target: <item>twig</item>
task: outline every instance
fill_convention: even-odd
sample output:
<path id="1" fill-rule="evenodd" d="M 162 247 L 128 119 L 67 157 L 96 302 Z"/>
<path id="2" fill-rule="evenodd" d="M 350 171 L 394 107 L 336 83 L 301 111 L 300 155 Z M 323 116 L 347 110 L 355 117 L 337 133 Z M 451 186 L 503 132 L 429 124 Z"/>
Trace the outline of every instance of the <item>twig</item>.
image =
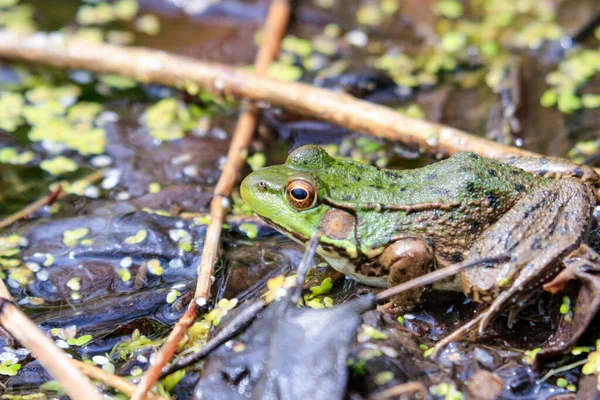
<path id="1" fill-rule="evenodd" d="M 71 363 L 91 379 L 94 379 L 112 387 L 129 396 L 130 396 L 136 391 L 136 385 L 127 381 L 127 380 L 96 367 L 77 360 L 71 359 Z M 166 398 L 154 393 L 149 393 L 148 396 L 150 400 L 167 400 Z"/>
<path id="2" fill-rule="evenodd" d="M 203 89 L 214 93 L 264 101 L 296 112 L 340 125 L 347 128 L 390 140 L 401 142 L 439 156 L 444 156 L 463 151 L 472 151 L 488 157 L 504 158 L 514 156 L 540 156 L 535 153 L 518 148 L 504 145 L 471 135 L 458 129 L 409 117 L 389 108 L 357 99 L 349 95 L 332 92 L 305 84 L 276 81 L 259 75 L 248 72 L 242 69 L 220 64 L 197 61 L 155 50 L 106 44 L 95 44 L 57 34 L 18 35 L 0 30 L 0 57 L 4 57 L 45 63 L 62 67 L 82 69 L 104 73 L 115 73 L 133 77 L 143 82 L 153 82 L 182 88 L 186 82 L 193 82 Z M 265 39 L 270 41 L 271 35 L 265 34 Z"/>
<path id="3" fill-rule="evenodd" d="M 164 368 L 160 377 L 165 377 L 179 370 L 196 363 L 203 359 L 224 343 L 236 335 L 251 322 L 264 307 L 266 303 L 264 299 L 257 299 L 244 308 L 221 330 L 205 344 L 202 348 L 169 366 Z"/>
<path id="4" fill-rule="evenodd" d="M 260 228 L 267 228 L 272 227 L 262 219 L 255 215 L 237 215 L 227 214 L 225 218 L 224 222 L 232 226 L 238 226 L 245 223 L 253 224 Z M 210 213 L 192 212 L 183 212 L 177 216 L 185 220 L 189 220 L 197 218 L 210 217 Z"/>
<path id="5" fill-rule="evenodd" d="M 491 264 L 496 264 L 504 262 L 511 258 L 507 255 L 502 255 L 498 256 L 471 260 L 457 264 L 452 265 L 429 273 L 402 283 L 380 292 L 376 296 L 376 300 L 379 301 L 384 300 L 401 293 L 410 290 L 436 282 L 443 279 L 448 278 L 460 272 L 465 269 L 480 265 Z"/>
<path id="6" fill-rule="evenodd" d="M 570 364 L 562 366 L 563 367 L 555 368 L 550 370 L 540 379 L 535 383 L 540 384 L 542 384 L 543 383 L 553 376 L 560 373 L 565 372 L 582 365 L 586 364 L 588 361 L 587 357 L 586 359 L 579 360 Z"/>
<path id="7" fill-rule="evenodd" d="M 68 194 L 61 189 L 60 185 L 56 190 L 32 203 L 21 210 L 1 220 L 0 221 L 0 229 L 5 228 L 22 219 L 32 214 L 44 206 L 53 204 L 57 200 L 64 197 Z M 101 178 L 104 173 L 104 169 L 93 173 L 82 179 L 90 183 L 91 183 Z"/>
<path id="8" fill-rule="evenodd" d="M 383 390 L 376 393 L 368 399 L 372 400 L 376 400 L 397 399 L 402 397 L 400 396 L 410 393 L 417 392 L 421 397 L 408 397 L 411 398 L 415 398 L 426 399 L 428 393 L 426 389 L 422 383 L 418 381 L 413 381 L 415 382 L 411 382 L 397 385 L 388 389 Z"/>
<path id="9" fill-rule="evenodd" d="M 62 190 L 63 189 L 59 186 L 56 190 L 32 203 L 21 210 L 5 218 L 0 221 L 0 230 L 32 214 L 44 206 L 52 204 L 58 197 Z"/>
<path id="10" fill-rule="evenodd" d="M 227 161 L 214 191 L 214 197 L 210 204 L 211 217 L 207 230 L 202 255 L 195 294 L 195 300 L 190 305 L 157 354 L 154 362 L 145 373 L 131 400 L 142 400 L 160 376 L 162 370 L 173 356 L 181 339 L 196 318 L 198 301 L 205 304 L 210 296 L 210 288 L 214 266 L 216 262 L 222 225 L 228 204 L 227 198 L 236 182 L 238 173 L 244 161 L 243 156 L 249 145 L 256 126 L 258 110 L 255 104 L 251 103 L 246 105 L 238 121 L 227 156 Z M 289 0 L 272 0 L 265 24 L 264 41 L 260 47 L 255 62 L 255 68 L 258 76 L 265 75 L 270 64 L 279 51 L 280 42 L 285 32 L 291 11 Z"/>
<path id="11" fill-rule="evenodd" d="M 24 314 L 12 300 L 9 291 L 0 279 L 0 324 L 16 339 L 25 347 L 29 349 L 40 363 L 53 377 L 59 381 L 67 394 L 74 400 L 101 400 L 102 398 L 92 384 L 71 362 L 64 352 L 53 343 L 38 327 L 31 319 Z"/>

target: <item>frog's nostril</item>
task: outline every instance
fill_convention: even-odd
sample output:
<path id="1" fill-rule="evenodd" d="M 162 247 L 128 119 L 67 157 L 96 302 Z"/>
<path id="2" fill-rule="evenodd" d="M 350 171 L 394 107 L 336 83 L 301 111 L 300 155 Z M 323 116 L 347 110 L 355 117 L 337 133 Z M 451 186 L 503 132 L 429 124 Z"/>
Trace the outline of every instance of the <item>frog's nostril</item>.
<path id="1" fill-rule="evenodd" d="M 259 181 L 257 185 L 258 189 L 258 190 L 262 192 L 267 190 L 267 184 L 266 182 L 261 180 L 262 181 Z"/>

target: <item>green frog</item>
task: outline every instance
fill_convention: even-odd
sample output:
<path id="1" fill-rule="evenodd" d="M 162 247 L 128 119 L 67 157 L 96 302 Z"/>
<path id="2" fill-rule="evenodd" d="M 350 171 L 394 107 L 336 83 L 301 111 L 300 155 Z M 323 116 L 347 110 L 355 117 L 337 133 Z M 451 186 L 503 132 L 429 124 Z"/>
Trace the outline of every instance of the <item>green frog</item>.
<path id="1" fill-rule="evenodd" d="M 439 268 L 463 261 L 506 254 L 510 255 L 510 260 L 493 267 L 485 266 L 468 269 L 457 278 L 403 294 L 393 301 L 407 309 L 419 303 L 426 290 L 460 290 L 477 302 L 492 303 L 480 319 L 482 329 L 498 314 L 507 310 L 518 311 L 543 284 L 553 279 L 562 268 L 562 260 L 585 242 L 596 202 L 595 191 L 600 179 L 591 167 L 575 165 L 560 159 L 513 158 L 502 162 L 470 153 L 460 153 L 448 159 L 414 170 L 385 170 L 350 160 L 333 158 L 320 146 L 306 145 L 290 153 L 285 164 L 261 169 L 249 175 L 241 184 L 241 196 L 257 215 L 285 235 L 305 245 L 316 232 L 321 232 L 318 253 L 335 269 L 364 284 L 380 287 L 392 286 Z"/>

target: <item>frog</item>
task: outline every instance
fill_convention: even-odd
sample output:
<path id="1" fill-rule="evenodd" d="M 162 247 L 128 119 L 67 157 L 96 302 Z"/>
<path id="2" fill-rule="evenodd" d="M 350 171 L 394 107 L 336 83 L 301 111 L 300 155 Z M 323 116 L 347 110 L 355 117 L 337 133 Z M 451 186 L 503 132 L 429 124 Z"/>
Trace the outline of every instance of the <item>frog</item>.
<path id="1" fill-rule="evenodd" d="M 514 158 L 496 160 L 465 151 L 421 168 L 402 170 L 382 169 L 353 160 L 332 157 L 321 146 L 305 145 L 291 152 L 284 164 L 262 168 L 248 175 L 240 185 L 240 196 L 258 216 L 284 235 L 305 245 L 315 233 L 320 235 L 317 252 L 334 269 L 363 284 L 376 287 L 394 286 L 436 269 L 462 262 L 500 255 L 508 255 L 507 260 L 491 267 L 483 265 L 467 269 L 454 278 L 399 295 L 393 302 L 409 310 L 421 303 L 425 294 L 431 291 L 462 292 L 474 301 L 490 305 L 476 319 L 481 332 L 496 317 L 506 311 L 517 313 L 543 285 L 556 277 L 563 267 L 562 261 L 587 241 L 600 180 L 593 168 L 556 158 Z"/>

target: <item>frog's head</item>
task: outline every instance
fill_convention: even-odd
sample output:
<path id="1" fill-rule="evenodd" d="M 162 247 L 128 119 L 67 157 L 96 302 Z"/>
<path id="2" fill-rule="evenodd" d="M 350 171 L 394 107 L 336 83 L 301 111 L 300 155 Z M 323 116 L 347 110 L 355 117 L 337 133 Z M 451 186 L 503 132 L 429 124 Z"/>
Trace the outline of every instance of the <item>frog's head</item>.
<path id="1" fill-rule="evenodd" d="M 340 167 L 338 161 L 329 156 L 325 150 L 319 146 L 307 145 L 297 149 L 289 155 L 285 164 L 263 168 L 249 175 L 241 184 L 241 196 L 255 213 L 284 234 L 304 244 L 318 231 L 322 231 L 321 245 L 337 253 L 336 258 L 344 257 L 349 258 L 355 257 L 357 252 L 354 236 L 355 220 L 349 213 L 334 208 L 322 201 L 328 197 L 329 185 L 326 177 L 335 176 L 334 170 Z M 321 255 L 328 251 L 320 251 Z"/>

